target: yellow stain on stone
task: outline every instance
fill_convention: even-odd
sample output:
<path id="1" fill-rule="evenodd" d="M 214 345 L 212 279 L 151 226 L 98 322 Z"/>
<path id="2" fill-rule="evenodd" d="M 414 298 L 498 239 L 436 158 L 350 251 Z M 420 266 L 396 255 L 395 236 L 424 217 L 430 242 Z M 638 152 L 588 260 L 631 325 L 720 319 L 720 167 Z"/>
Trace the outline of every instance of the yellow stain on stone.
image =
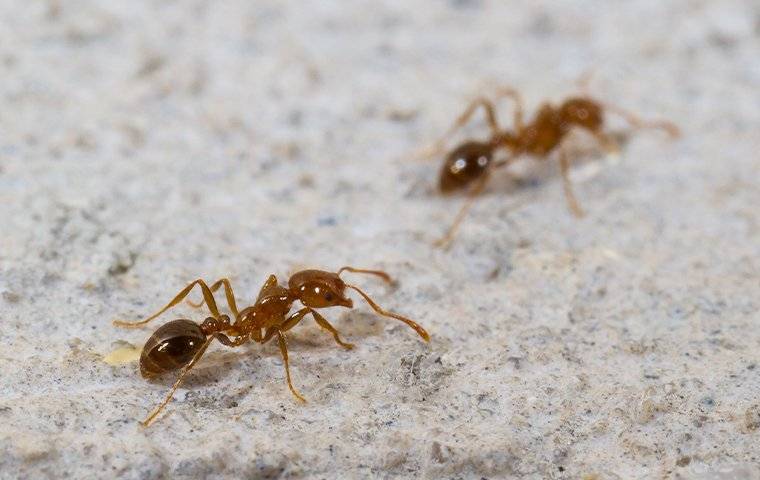
<path id="1" fill-rule="evenodd" d="M 118 365 L 135 361 L 139 359 L 142 351 L 133 345 L 126 342 L 118 342 L 118 347 L 103 357 L 104 362 L 110 365 Z"/>

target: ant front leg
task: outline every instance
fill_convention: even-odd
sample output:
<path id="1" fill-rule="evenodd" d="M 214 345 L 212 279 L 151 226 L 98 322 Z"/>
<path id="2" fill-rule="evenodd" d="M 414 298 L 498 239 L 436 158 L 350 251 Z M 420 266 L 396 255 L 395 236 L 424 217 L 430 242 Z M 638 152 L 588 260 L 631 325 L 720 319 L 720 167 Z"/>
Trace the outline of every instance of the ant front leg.
<path id="1" fill-rule="evenodd" d="M 637 129 L 657 129 L 665 131 L 673 140 L 680 136 L 680 130 L 674 123 L 664 120 L 645 120 L 635 114 L 615 105 L 604 102 L 602 104 L 605 109 L 616 114 L 624 119 L 633 127 Z"/>
<path id="2" fill-rule="evenodd" d="M 310 313 L 310 308 L 304 307 L 290 315 L 286 320 L 277 327 L 280 331 L 285 332 L 291 329 L 301 321 L 306 314 Z"/>
<path id="3" fill-rule="evenodd" d="M 607 154 L 613 156 L 618 156 L 620 153 L 620 148 L 617 142 L 610 136 L 600 131 L 595 130 L 591 132 L 594 137 L 602 146 Z"/>
<path id="4" fill-rule="evenodd" d="M 205 302 L 208 306 L 211 313 L 215 318 L 220 320 L 221 317 L 212 292 L 206 283 L 201 278 L 192 282 L 176 295 L 167 305 L 157 312 L 144 320 L 136 322 L 128 322 L 117 320 L 113 321 L 114 325 L 126 328 L 135 328 L 148 323 L 156 318 L 169 309 L 175 306 L 185 298 L 196 285 L 200 285 Z"/>
<path id="5" fill-rule="evenodd" d="M 333 327 L 323 316 L 314 309 L 310 309 L 310 312 L 315 320 L 319 326 L 323 328 L 333 335 L 334 341 L 344 348 L 350 350 L 356 346 L 353 344 L 344 342 L 340 337 L 338 330 Z"/>
<path id="6" fill-rule="evenodd" d="M 226 298 L 229 307 L 235 318 L 239 316 L 234 294 L 230 281 L 226 278 L 222 278 L 213 284 L 210 288 L 211 293 L 216 292 L 223 284 Z M 187 303 L 194 308 L 199 308 L 204 305 L 204 299 L 197 303 L 192 302 L 191 300 L 187 300 Z"/>
<path id="7" fill-rule="evenodd" d="M 354 285 L 349 284 L 345 284 L 346 287 L 352 289 L 361 295 L 374 311 L 383 316 L 393 318 L 406 324 L 414 330 L 424 341 L 428 342 L 430 339 L 428 332 L 421 326 L 409 318 L 403 316 L 383 309 L 363 291 Z"/>

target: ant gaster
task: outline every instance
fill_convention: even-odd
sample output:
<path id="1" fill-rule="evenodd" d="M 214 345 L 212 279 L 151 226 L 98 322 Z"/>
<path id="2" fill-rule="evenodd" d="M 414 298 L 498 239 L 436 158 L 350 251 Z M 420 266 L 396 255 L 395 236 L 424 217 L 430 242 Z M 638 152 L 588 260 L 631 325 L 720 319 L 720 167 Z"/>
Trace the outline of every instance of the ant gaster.
<path id="1" fill-rule="evenodd" d="M 316 309 L 340 306 L 353 309 L 353 301 L 346 296 L 346 287 L 359 293 L 378 314 L 402 321 L 416 331 L 425 341 L 429 341 L 429 336 L 425 329 L 406 317 L 382 309 L 364 292 L 355 286 L 344 282 L 339 275 L 344 271 L 374 275 L 389 283 L 393 283 L 389 275 L 381 271 L 343 267 L 336 273 L 318 270 L 305 270 L 297 272 L 289 278 L 287 286 L 280 286 L 275 275 L 270 275 L 260 291 L 255 304 L 238 311 L 233 290 L 228 279 L 222 278 L 209 287 L 201 278 L 192 282 L 176 295 L 165 307 L 144 320 L 136 322 L 113 321 L 115 325 L 128 328 L 133 328 L 146 324 L 182 301 L 196 285 L 200 286 L 204 298 L 198 305 L 188 301 L 193 307 L 199 308 L 205 303 L 212 315 L 199 324 L 187 319 L 173 320 L 158 328 L 145 344 L 140 360 L 140 369 L 143 377 L 150 378 L 171 371 L 183 369 L 166 397 L 141 424 L 147 427 L 168 403 L 189 372 L 215 339 L 227 347 L 238 347 L 250 341 L 264 343 L 277 336 L 284 365 L 288 387 L 297 400 L 306 401 L 292 385 L 289 368 L 286 332 L 294 327 L 307 315 L 312 315 L 318 325 L 331 333 L 336 343 L 347 349 L 352 349 L 353 345 L 342 340 L 339 333 Z M 234 317 L 232 321 L 228 315 L 220 314 L 213 293 L 223 285 L 228 306 Z M 303 307 L 288 316 L 294 301 L 300 301 Z"/>
<path id="2" fill-rule="evenodd" d="M 570 161 L 561 144 L 567 135 L 574 129 L 583 129 L 593 135 L 608 152 L 613 153 L 619 151 L 616 142 L 603 131 L 604 111 L 615 112 L 636 128 L 660 128 L 674 138 L 680 134 L 678 128 L 668 121 L 645 121 L 632 114 L 612 105 L 605 104 L 586 95 L 568 98 L 558 106 L 544 102 L 540 107 L 531 122 L 523 123 L 523 104 L 520 96 L 513 88 L 503 87 L 497 90 L 493 101 L 483 97 L 473 100 L 448 131 L 433 146 L 425 156 L 429 156 L 443 150 L 445 141 L 467 122 L 479 107 L 484 109 L 491 136 L 485 141 L 467 140 L 452 150 L 446 157 L 439 176 L 439 188 L 442 193 L 449 193 L 471 187 L 466 201 L 445 236 L 436 242 L 436 246 L 447 246 L 453 239 L 456 231 L 477 196 L 483 191 L 491 172 L 498 168 L 509 165 L 523 155 L 529 155 L 535 158 L 546 158 L 552 152 L 559 149 L 559 159 L 565 195 L 571 212 L 578 217 L 584 215 L 574 195 L 569 177 Z M 514 129 L 500 128 L 493 103 L 502 98 L 509 98 L 515 103 Z M 494 155 L 500 150 L 506 150 L 506 158 L 495 160 Z"/>

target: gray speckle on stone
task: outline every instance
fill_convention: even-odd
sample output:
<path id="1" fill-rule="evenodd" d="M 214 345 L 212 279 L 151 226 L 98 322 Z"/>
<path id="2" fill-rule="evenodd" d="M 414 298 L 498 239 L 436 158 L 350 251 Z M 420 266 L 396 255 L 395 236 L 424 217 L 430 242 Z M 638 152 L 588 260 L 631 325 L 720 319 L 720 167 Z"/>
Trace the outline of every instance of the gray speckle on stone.
<path id="1" fill-rule="evenodd" d="M 0 478 L 409 478 L 760 479 L 760 121 L 760 11 L 755 1 L 507 2 L 490 1 L 388 2 L 179 2 L 11 1 L 0 2 L 0 314 Z M 401 324 L 375 316 L 367 306 L 324 313 L 357 349 L 344 352 L 309 319 L 291 333 L 293 380 L 310 402 L 302 406 L 288 393 L 277 345 L 212 348 L 153 427 L 144 430 L 137 423 L 163 398 L 172 380 L 143 381 L 134 362 L 110 367 L 102 357 L 125 342 L 141 346 L 152 330 L 117 330 L 110 321 L 147 316 L 193 279 L 231 277 L 240 303 L 251 302 L 268 274 L 286 275 L 302 267 L 337 268 L 345 264 L 386 269 L 400 282 L 396 289 L 361 276 L 355 280 L 387 308 L 413 316 L 433 334 L 427 345 Z M 618 163 L 609 163 L 579 134 L 576 192 L 588 215 L 577 220 L 567 212 L 556 162 L 526 163 L 496 175 L 449 252 L 431 249 L 463 201 L 434 193 L 438 162 L 411 162 L 409 154 L 444 131 L 472 97 L 493 84 L 513 85 L 523 93 L 530 108 L 575 93 L 575 80 L 592 69 L 592 94 L 648 117 L 671 118 L 684 133 L 672 143 L 656 132 L 628 132 Z M 183 305 L 163 319 L 203 316 Z M 480 137 L 486 128 L 476 121 L 465 132 Z M 612 118 L 611 130 L 626 133 L 625 123 Z"/>

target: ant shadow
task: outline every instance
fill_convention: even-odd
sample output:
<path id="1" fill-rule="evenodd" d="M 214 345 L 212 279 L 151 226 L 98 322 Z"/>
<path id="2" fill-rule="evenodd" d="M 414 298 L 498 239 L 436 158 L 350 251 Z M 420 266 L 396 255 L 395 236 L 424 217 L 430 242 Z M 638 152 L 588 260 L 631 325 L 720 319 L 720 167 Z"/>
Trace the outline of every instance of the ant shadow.
<path id="1" fill-rule="evenodd" d="M 494 172 L 489 182 L 489 187 L 484 191 L 484 195 L 496 192 L 510 194 L 528 190 L 538 189 L 561 178 L 561 170 L 557 162 L 553 161 L 559 154 L 554 151 L 550 157 L 538 157 L 527 155 L 508 167 L 502 172 Z M 563 147 L 571 160 L 572 170 L 580 170 L 590 166 L 601 168 L 611 163 L 618 163 L 621 153 L 610 153 L 605 150 L 594 137 L 580 130 L 574 130 L 563 143 Z M 628 144 L 631 138 L 631 132 L 627 130 L 613 130 L 606 133 L 622 151 Z M 430 192 L 436 194 L 439 192 Z"/>
<path id="2" fill-rule="evenodd" d="M 369 312 L 354 311 L 345 313 L 334 323 L 336 328 L 340 331 L 342 339 L 350 343 L 355 343 L 359 347 L 360 340 L 382 335 L 384 329 L 384 325 L 388 323 L 376 315 Z M 336 344 L 329 333 L 322 329 L 314 322 L 314 328 L 301 330 L 289 336 L 289 343 L 295 346 L 304 346 L 312 348 L 339 348 L 345 350 Z"/>
<path id="3" fill-rule="evenodd" d="M 525 192 L 536 191 L 562 176 L 556 161 L 551 161 L 556 153 L 549 157 L 538 157 L 527 155 L 512 164 L 507 168 L 501 171 L 492 172 L 487 187 L 480 193 L 480 197 L 489 197 L 493 195 L 518 195 Z M 589 166 L 591 171 L 597 171 L 618 162 L 621 153 L 609 154 L 594 137 L 581 130 L 573 130 L 563 144 L 572 163 L 572 170 L 581 170 Z M 409 198 L 448 200 L 468 197 L 468 191 L 451 192 L 442 196 L 438 186 L 438 171 L 435 177 L 431 177 L 428 167 L 422 167 L 410 176 L 411 184 L 406 195 Z M 608 131 L 607 135 L 622 151 L 629 143 L 633 135 L 630 129 L 623 128 Z M 516 201 L 516 208 L 531 200 Z M 593 176 L 586 173 L 580 180 L 584 181 Z M 435 160 L 441 160 L 446 154 L 442 152 Z M 508 154 L 501 154 L 499 158 L 506 158 Z M 465 137 L 480 141 L 476 137 Z M 571 173 L 572 178 L 577 176 Z"/>
<path id="4" fill-rule="evenodd" d="M 217 384 L 239 369 L 249 369 L 252 373 L 260 360 L 274 357 L 281 360 L 281 355 L 276 340 L 261 344 L 250 342 L 234 349 L 219 350 L 215 349 L 206 353 L 183 382 L 183 387 L 188 390 L 209 385 Z M 325 331 L 314 322 L 304 321 L 301 325 L 310 327 L 288 332 L 288 344 L 292 369 L 302 352 L 305 356 L 311 351 L 323 352 L 329 350 L 348 351 L 335 343 L 330 333 Z M 334 324 L 345 341 L 356 344 L 356 348 L 361 348 L 361 340 L 382 335 L 385 329 L 385 321 L 370 312 L 345 312 Z M 169 387 L 176 380 L 177 372 L 172 371 L 147 380 L 150 384 Z M 220 348 L 226 348 L 219 343 Z"/>

